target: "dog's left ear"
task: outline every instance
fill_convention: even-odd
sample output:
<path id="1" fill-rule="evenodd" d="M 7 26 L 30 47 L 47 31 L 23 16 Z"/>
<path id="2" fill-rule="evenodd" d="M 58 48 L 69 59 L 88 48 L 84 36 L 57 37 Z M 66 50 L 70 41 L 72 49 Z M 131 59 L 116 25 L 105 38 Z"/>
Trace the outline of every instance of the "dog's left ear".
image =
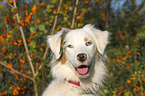
<path id="1" fill-rule="evenodd" d="M 64 37 L 64 35 L 70 30 L 66 28 L 62 28 L 62 30 L 57 32 L 55 35 L 48 35 L 47 37 L 47 41 L 48 45 L 54 54 L 56 59 L 59 59 L 61 55 L 61 50 L 62 50 L 61 46 L 62 48 L 62 44 Z"/>
<path id="2" fill-rule="evenodd" d="M 97 48 L 99 52 L 99 53 L 103 55 L 104 53 L 104 51 L 108 43 L 109 36 L 109 32 L 107 31 L 102 31 L 95 28 L 94 27 L 93 25 L 89 24 L 86 25 L 82 28 L 87 31 L 89 34 L 90 32 L 90 36 L 91 34 L 94 40 L 95 40 Z"/>

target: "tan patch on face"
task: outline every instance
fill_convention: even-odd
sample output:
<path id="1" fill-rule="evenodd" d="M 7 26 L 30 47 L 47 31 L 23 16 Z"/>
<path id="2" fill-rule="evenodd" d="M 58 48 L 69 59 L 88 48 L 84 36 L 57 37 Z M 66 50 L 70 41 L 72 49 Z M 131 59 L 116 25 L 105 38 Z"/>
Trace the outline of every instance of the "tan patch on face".
<path id="1" fill-rule="evenodd" d="M 61 63 L 64 64 L 66 63 L 66 57 L 64 52 L 62 55 Z"/>
<path id="2" fill-rule="evenodd" d="M 89 40 L 85 37 L 84 40 L 85 42 Z"/>

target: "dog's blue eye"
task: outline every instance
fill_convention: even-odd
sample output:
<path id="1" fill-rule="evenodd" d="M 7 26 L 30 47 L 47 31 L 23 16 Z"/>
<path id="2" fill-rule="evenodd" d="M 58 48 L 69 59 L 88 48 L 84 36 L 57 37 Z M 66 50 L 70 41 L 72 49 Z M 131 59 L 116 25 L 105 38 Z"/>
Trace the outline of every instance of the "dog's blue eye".
<path id="1" fill-rule="evenodd" d="M 71 45 L 69 45 L 66 47 L 73 48 L 73 46 Z"/>
<path id="2" fill-rule="evenodd" d="M 86 42 L 86 46 L 88 46 L 92 44 L 92 42 Z"/>

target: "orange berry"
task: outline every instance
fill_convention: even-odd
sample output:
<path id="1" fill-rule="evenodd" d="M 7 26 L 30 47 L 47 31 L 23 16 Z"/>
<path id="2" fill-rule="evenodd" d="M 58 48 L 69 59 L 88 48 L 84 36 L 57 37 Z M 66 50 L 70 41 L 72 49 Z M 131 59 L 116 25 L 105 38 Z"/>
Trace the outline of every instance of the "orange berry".
<path id="1" fill-rule="evenodd" d="M 11 0 L 7 1 L 10 3 L 13 3 L 13 1 Z"/>
<path id="2" fill-rule="evenodd" d="M 130 84 L 132 82 L 129 80 L 127 80 L 127 83 Z"/>
<path id="3" fill-rule="evenodd" d="M 85 5 L 86 4 L 90 2 L 87 0 L 84 1 Z"/>
<path id="4" fill-rule="evenodd" d="M 8 65 L 10 68 L 14 65 L 10 63 Z"/>
<path id="5" fill-rule="evenodd" d="M 12 43 L 15 45 L 17 45 L 17 42 Z"/>
<path id="6" fill-rule="evenodd" d="M 9 88 L 12 89 L 12 87 Z"/>

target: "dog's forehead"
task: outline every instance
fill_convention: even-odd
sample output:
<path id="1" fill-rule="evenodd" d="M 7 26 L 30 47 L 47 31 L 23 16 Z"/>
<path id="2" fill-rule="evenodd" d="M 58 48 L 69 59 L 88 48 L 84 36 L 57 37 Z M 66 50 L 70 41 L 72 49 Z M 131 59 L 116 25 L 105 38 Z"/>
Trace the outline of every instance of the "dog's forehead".
<path id="1" fill-rule="evenodd" d="M 65 38 L 66 41 L 73 41 L 71 40 L 75 41 L 73 40 L 79 41 L 80 40 L 84 40 L 84 38 L 89 38 L 87 39 L 91 38 L 90 34 L 86 31 L 82 29 L 74 29 L 76 30 L 72 30 L 68 33 L 67 34 Z"/>

